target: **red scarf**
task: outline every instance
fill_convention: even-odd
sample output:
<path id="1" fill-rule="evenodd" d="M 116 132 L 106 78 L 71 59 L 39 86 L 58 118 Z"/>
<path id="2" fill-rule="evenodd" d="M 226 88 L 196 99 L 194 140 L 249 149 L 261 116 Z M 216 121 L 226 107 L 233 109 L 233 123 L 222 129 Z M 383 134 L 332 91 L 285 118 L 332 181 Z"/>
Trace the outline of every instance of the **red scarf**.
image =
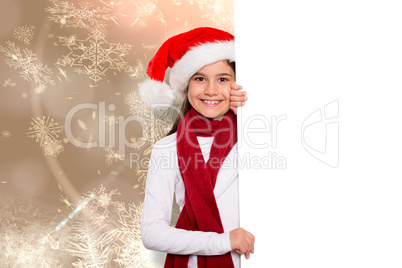
<path id="1" fill-rule="evenodd" d="M 177 148 L 178 160 L 181 174 L 185 187 L 185 204 L 177 221 L 176 228 L 188 230 L 209 232 L 224 233 L 224 231 L 213 190 L 215 186 L 217 175 L 222 164 L 228 154 L 237 141 L 237 124 L 235 114 L 231 111 L 227 112 L 223 117 L 221 121 L 209 119 L 202 116 L 192 107 L 187 113 L 180 123 L 177 130 Z M 197 256 L 198 267 L 203 268 L 223 268 L 234 267 L 230 252 L 224 255 L 210 256 Z M 168 254 L 165 263 L 165 268 L 187 268 L 189 255 L 178 255 Z M 197 136 L 214 136 L 209 158 L 206 164 L 198 143 Z"/>

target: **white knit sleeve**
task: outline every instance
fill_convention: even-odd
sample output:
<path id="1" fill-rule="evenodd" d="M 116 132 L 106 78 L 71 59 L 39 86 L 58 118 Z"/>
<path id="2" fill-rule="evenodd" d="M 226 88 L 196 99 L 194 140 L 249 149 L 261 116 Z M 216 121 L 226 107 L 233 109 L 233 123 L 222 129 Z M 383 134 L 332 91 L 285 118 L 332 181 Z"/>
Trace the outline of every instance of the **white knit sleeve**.
<path id="1" fill-rule="evenodd" d="M 156 144 L 152 152 L 147 176 L 144 205 L 142 215 L 141 230 L 142 242 L 147 249 L 174 254 L 187 255 L 223 255 L 231 250 L 229 233 L 220 234 L 212 232 L 190 231 L 179 229 L 169 226 L 171 218 L 173 199 L 175 188 L 175 182 L 177 175 L 174 166 L 169 166 L 167 157 L 173 157 L 166 154 L 166 149 L 156 148 Z"/>

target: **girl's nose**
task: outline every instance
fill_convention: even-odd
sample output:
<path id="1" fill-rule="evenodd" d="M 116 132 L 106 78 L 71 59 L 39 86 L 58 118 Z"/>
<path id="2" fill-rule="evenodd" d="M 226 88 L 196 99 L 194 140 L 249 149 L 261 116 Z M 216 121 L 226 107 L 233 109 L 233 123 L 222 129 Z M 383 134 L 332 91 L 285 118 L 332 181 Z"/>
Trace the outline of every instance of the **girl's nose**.
<path id="1" fill-rule="evenodd" d="M 216 83 L 210 82 L 206 87 L 204 93 L 205 95 L 214 96 L 212 95 L 217 95 L 219 91 L 218 86 L 217 87 Z"/>

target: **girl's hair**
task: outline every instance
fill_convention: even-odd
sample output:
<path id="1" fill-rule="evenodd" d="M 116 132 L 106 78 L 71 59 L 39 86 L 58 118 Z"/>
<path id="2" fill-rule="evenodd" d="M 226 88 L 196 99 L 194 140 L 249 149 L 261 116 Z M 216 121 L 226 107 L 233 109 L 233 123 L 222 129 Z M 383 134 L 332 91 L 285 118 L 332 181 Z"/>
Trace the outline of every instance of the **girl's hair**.
<path id="1" fill-rule="evenodd" d="M 192 107 L 188 99 L 188 96 L 186 95 L 181 106 L 180 112 L 177 117 L 173 125 L 171 130 L 168 132 L 166 136 L 170 135 L 176 132 L 179 124 L 181 120 L 187 113 L 191 108 Z M 235 62 L 232 62 L 228 60 L 223 61 L 225 62 L 231 67 L 234 72 L 235 73 L 236 73 Z"/>

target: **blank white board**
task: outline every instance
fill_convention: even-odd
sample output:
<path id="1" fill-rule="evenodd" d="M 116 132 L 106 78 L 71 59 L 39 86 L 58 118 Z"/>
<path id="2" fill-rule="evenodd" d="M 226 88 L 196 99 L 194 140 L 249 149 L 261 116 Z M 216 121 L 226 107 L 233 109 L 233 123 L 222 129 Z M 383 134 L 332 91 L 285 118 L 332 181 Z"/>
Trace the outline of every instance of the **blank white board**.
<path id="1" fill-rule="evenodd" d="M 237 81 L 247 91 L 249 99 L 246 104 L 238 113 L 239 137 L 240 199 L 241 226 L 256 236 L 255 252 L 249 260 L 242 258 L 242 267 L 307 267 L 311 268 L 348 267 L 402 267 L 402 118 L 402 105 L 400 94 L 402 87 L 402 10 L 400 1 L 294 1 L 235 1 L 236 70 Z"/>

